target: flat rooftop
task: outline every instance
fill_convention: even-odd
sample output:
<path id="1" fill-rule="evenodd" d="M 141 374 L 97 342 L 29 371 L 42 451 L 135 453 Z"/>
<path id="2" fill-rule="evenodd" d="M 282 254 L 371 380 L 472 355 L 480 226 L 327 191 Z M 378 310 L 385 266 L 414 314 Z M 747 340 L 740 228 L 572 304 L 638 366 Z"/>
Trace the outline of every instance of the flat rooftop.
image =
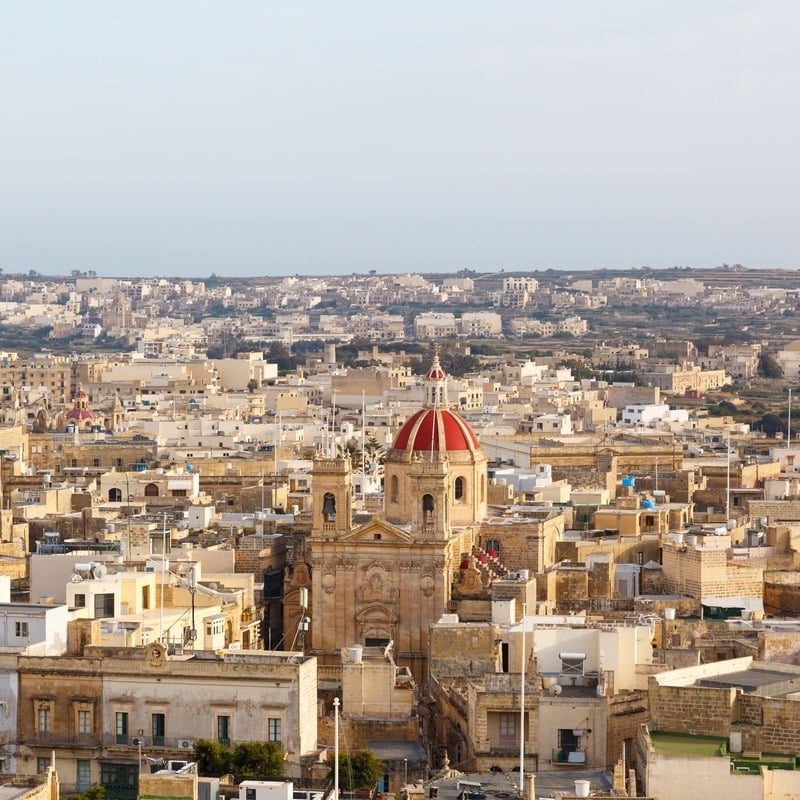
<path id="1" fill-rule="evenodd" d="M 713 688 L 736 688 L 745 693 L 751 693 L 757 690 L 766 690 L 760 693 L 772 694 L 768 688 L 772 686 L 776 688 L 774 694 L 779 695 L 800 691 L 800 669 L 793 674 L 767 668 L 757 668 L 742 670 L 699 680 L 696 685 Z"/>

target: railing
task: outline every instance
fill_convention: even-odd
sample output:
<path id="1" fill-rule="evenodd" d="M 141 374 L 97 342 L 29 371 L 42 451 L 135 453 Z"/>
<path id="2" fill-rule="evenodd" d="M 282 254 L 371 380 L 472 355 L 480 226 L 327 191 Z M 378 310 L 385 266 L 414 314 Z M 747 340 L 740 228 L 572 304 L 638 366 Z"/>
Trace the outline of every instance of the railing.
<path id="1" fill-rule="evenodd" d="M 134 749 L 141 746 L 149 748 L 158 747 L 177 751 L 190 749 L 185 746 L 185 742 L 193 742 L 195 737 L 191 735 L 167 737 L 163 736 L 116 734 L 103 734 L 102 746 Z"/>
<path id="2" fill-rule="evenodd" d="M 52 746 L 85 747 L 95 748 L 101 746 L 101 735 L 97 733 L 79 734 L 70 732 L 52 731 L 28 731 L 21 734 L 20 743 L 24 743 L 30 746 Z"/>
<path id="3" fill-rule="evenodd" d="M 498 740 L 494 742 L 490 742 L 490 749 L 494 752 L 515 752 L 519 750 L 519 739 L 515 736 L 500 736 Z"/>

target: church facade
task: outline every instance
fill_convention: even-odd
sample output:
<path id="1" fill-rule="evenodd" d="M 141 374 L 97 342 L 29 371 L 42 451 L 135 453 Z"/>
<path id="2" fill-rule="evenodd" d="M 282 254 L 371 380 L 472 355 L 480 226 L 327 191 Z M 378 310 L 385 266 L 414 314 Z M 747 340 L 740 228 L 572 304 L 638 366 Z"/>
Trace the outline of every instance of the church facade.
<path id="1" fill-rule="evenodd" d="M 487 510 L 487 460 L 473 431 L 463 418 L 447 407 L 446 377 L 436 358 L 426 377 L 426 402 L 399 431 L 385 459 L 385 513 L 358 527 L 352 524 L 352 467 L 349 458 L 315 458 L 313 473 L 312 525 L 303 559 L 296 561 L 287 596 L 294 587 L 308 588 L 309 648 L 322 664 L 338 664 L 341 648 L 356 644 L 371 646 L 392 644 L 397 664 L 409 667 L 417 681 L 424 680 L 429 626 L 449 610 L 452 585 L 463 557 L 470 553 Z"/>

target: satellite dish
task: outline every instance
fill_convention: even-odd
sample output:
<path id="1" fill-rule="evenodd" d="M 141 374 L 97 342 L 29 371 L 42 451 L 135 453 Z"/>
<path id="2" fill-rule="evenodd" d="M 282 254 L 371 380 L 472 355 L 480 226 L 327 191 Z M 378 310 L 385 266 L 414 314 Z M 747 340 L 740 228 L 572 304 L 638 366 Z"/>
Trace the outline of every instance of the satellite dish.
<path id="1" fill-rule="evenodd" d="M 94 579 L 101 579 L 106 576 L 108 571 L 106 566 L 101 563 L 94 563 L 91 570 Z"/>

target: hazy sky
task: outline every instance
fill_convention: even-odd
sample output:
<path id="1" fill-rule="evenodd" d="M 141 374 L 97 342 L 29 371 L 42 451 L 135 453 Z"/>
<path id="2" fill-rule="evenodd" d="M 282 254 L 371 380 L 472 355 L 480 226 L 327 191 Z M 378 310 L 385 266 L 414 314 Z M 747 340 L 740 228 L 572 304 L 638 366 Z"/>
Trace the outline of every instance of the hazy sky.
<path id="1" fill-rule="evenodd" d="M 489 0 L 240 1 L 4 0 L 0 4 L 0 268 L 50 273 L 92 268 L 101 274 L 230 275 L 420 271 L 697 265 L 800 266 L 800 2 L 796 0 Z"/>

